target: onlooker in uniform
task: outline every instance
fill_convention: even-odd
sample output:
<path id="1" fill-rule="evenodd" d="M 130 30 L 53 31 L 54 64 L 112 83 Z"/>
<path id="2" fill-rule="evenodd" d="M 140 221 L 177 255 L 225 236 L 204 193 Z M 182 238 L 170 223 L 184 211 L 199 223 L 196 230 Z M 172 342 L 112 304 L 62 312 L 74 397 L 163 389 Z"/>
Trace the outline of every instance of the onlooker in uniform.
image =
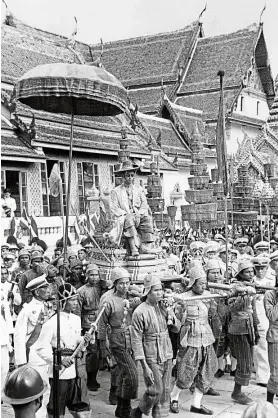
<path id="1" fill-rule="evenodd" d="M 265 241 L 261 241 L 257 243 L 254 246 L 255 255 L 258 256 L 262 254 L 268 254 L 270 251 L 270 246 L 269 242 Z"/>
<path id="2" fill-rule="evenodd" d="M 3 263 L 4 265 L 7 269 L 9 273 L 8 281 L 11 281 L 11 277 L 12 273 L 14 270 L 16 266 L 15 263 L 15 255 L 10 252 L 5 252 L 2 257 L 3 259 Z"/>
<path id="3" fill-rule="evenodd" d="M 53 315 L 52 304 L 48 303 L 50 295 L 50 290 L 44 275 L 32 279 L 27 285 L 27 289 L 31 292 L 32 298 L 30 302 L 25 304 L 18 316 L 16 323 L 14 334 L 15 363 L 18 367 L 27 363 L 38 371 L 45 382 L 48 383 L 48 365 L 38 355 L 36 351 L 37 344 L 43 324 Z M 42 407 L 37 414 L 37 418 L 45 418 L 46 414 L 46 407 L 49 395 L 49 384 L 48 389 L 45 394 Z"/>
<path id="4" fill-rule="evenodd" d="M 266 276 L 271 282 L 275 283 L 276 281 L 276 271 L 278 267 L 278 250 L 276 250 L 276 251 L 270 254 L 269 257 L 270 261 L 269 266 L 269 268 L 266 274 Z"/>
<path id="5" fill-rule="evenodd" d="M 252 248 L 247 245 L 248 243 L 248 238 L 246 237 L 240 237 L 236 239 L 235 238 L 234 245 L 235 249 L 238 250 L 239 254 L 239 259 L 244 258 L 253 257 L 254 255 Z"/>
<path id="6" fill-rule="evenodd" d="M 278 240 L 273 238 L 270 242 L 270 252 L 272 253 L 278 250 Z"/>
<path id="7" fill-rule="evenodd" d="M 13 350 L 12 345 L 12 341 L 13 325 L 10 310 L 9 304 L 7 300 L 1 292 L 1 324 L 0 328 L 1 336 L 1 392 L 2 392 L 6 379 L 9 369 L 9 355 Z"/>

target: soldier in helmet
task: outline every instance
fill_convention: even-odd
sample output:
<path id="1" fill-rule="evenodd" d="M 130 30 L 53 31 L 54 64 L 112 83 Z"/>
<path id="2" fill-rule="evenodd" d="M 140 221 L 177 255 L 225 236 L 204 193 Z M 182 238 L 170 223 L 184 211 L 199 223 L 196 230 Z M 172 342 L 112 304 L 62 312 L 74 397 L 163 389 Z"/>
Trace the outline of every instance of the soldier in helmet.
<path id="1" fill-rule="evenodd" d="M 41 408 L 43 396 L 47 388 L 47 384 L 42 379 L 39 373 L 35 369 L 28 365 L 25 365 L 13 371 L 9 376 L 5 384 L 4 391 L 4 395 L 2 395 L 2 400 L 7 403 L 12 405 L 14 412 L 16 418 L 35 418 L 37 411 Z"/>
<path id="2" fill-rule="evenodd" d="M 31 264 L 30 269 L 23 273 L 20 279 L 19 284 L 19 288 L 22 300 L 22 304 L 31 302 L 32 296 L 31 292 L 27 288 L 28 283 L 32 280 L 42 275 L 43 271 L 42 272 L 41 264 L 43 261 L 43 255 L 38 251 L 33 251 L 31 255 Z"/>
<path id="3" fill-rule="evenodd" d="M 30 269 L 30 254 L 29 250 L 25 249 L 23 249 L 19 251 L 18 259 L 19 265 L 12 273 L 12 281 L 17 281 L 18 283 L 20 279 L 23 273 L 24 273 Z"/>

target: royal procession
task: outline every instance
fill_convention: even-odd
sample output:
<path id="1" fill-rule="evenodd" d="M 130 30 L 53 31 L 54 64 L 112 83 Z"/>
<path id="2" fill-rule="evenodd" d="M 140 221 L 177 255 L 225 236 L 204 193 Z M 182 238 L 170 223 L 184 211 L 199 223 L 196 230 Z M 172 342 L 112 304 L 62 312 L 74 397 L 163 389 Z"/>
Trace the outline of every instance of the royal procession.
<path id="1" fill-rule="evenodd" d="M 1 417 L 6 418 L 83 418 L 199 417 L 205 415 L 223 418 L 278 418 L 278 76 L 273 75 L 265 33 L 268 4 L 259 5 L 256 22 L 224 34 L 206 35 L 205 17 L 210 5 L 204 5 L 185 26 L 163 32 L 92 44 L 79 41 L 80 19 L 72 15 L 72 33 L 66 36 L 28 24 L 17 17 L 16 2 L 2 0 L 1 143 Z"/>

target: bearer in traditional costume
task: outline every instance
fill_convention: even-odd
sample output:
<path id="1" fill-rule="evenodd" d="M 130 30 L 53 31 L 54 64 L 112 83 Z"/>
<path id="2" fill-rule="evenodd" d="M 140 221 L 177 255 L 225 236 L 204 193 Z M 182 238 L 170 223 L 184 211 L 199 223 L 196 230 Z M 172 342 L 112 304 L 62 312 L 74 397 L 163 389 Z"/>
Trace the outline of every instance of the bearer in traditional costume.
<path id="1" fill-rule="evenodd" d="M 132 314 L 133 310 L 140 304 L 140 298 L 136 298 L 128 299 L 128 291 L 130 283 L 130 275 L 128 271 L 119 267 L 115 267 L 111 273 L 111 279 L 114 292 L 103 301 L 107 305 L 99 323 L 99 331 L 98 335 L 103 359 L 107 356 L 106 347 L 107 328 L 109 325 L 109 333 L 108 333 L 110 349 L 114 357 L 119 369 L 118 386 L 114 389 L 117 396 L 117 407 L 114 415 L 119 418 L 129 418 L 131 410 L 131 399 L 137 398 L 138 378 L 136 366 L 133 355 L 133 351 L 136 345 L 131 345 L 131 340 L 130 329 Z"/>
<path id="2" fill-rule="evenodd" d="M 158 273 L 149 273 L 144 280 L 144 291 L 142 299 L 143 303 L 137 307 L 133 314 L 131 331 L 135 362 L 141 363 L 145 382 L 147 387 L 145 392 L 141 398 L 137 408 L 132 410 L 131 418 L 140 418 L 143 414 L 147 415 L 151 414 L 153 418 L 158 418 L 168 415 L 169 408 L 172 364 L 173 352 L 168 330 L 167 320 L 169 313 L 161 301 L 163 297 L 162 285 Z M 180 323 L 172 311 L 171 313 L 171 330 L 177 332 L 180 330 Z"/>
<path id="3" fill-rule="evenodd" d="M 215 302 L 212 300 L 195 300 L 183 302 L 183 296 L 190 297 L 212 294 L 206 290 L 207 284 L 207 279 L 204 271 L 200 266 L 196 266 L 189 270 L 190 281 L 188 286 L 189 292 L 179 295 L 181 307 L 179 315 L 182 323 L 180 338 L 180 346 L 177 357 L 177 379 L 171 395 L 170 410 L 175 413 L 179 413 L 179 406 L 178 401 L 180 393 L 182 389 L 193 389 L 193 399 L 190 412 L 208 415 L 212 415 L 214 413 L 201 404 L 204 393 L 212 395 L 220 395 L 210 387 L 217 369 L 217 359 L 213 345 L 215 341 L 209 322 L 209 316 L 215 316 Z"/>
<path id="4" fill-rule="evenodd" d="M 81 325 L 83 334 L 91 328 L 91 324 L 96 320 L 98 310 L 102 291 L 100 283 L 99 267 L 95 264 L 90 264 L 86 271 L 86 283 L 77 290 L 79 308 L 78 310 L 81 317 Z M 88 345 L 87 349 L 86 360 L 87 382 L 88 389 L 92 391 L 97 391 L 100 386 L 97 380 L 97 375 L 99 367 L 99 351 L 97 337 L 95 340 Z"/>
<path id="5" fill-rule="evenodd" d="M 70 357 L 83 338 L 87 344 L 92 336 L 86 333 L 82 338 L 81 333 L 81 322 L 80 317 L 72 313 L 77 307 L 78 303 L 78 299 L 75 288 L 67 282 L 58 289 L 59 300 L 61 304 L 60 323 L 60 331 L 61 363 L 63 367 L 63 371 L 60 375 L 58 401 L 59 405 L 60 417 L 65 417 L 66 406 L 75 418 L 91 417 L 90 406 L 86 382 L 85 363 L 83 360 L 84 351 L 79 353 L 73 361 Z M 43 326 L 40 337 L 37 343 L 36 348 L 37 354 L 48 364 L 51 390 L 50 393 L 49 403 L 47 406 L 48 416 L 51 418 L 53 414 L 54 393 L 53 388 L 53 347 L 57 347 L 57 315 L 53 315 L 51 319 Z"/>
<path id="6" fill-rule="evenodd" d="M 218 362 L 218 369 L 214 377 L 221 378 L 224 374 L 225 365 L 224 362 L 224 356 L 227 350 L 228 344 L 228 307 L 226 302 L 224 298 L 222 299 L 215 300 L 216 307 L 215 311 L 215 315 L 209 317 L 209 321 L 215 338 L 214 346 Z M 216 259 L 210 259 L 205 266 L 205 270 L 207 278 L 208 283 L 216 283 L 221 284 L 226 283 L 223 274 L 223 261 Z M 223 291 L 216 289 L 210 289 L 211 293 L 223 294 Z"/>
<path id="7" fill-rule="evenodd" d="M 242 258 L 238 265 L 238 273 L 233 283 L 232 289 L 227 292 L 228 296 L 228 304 L 231 317 L 228 328 L 231 353 L 233 357 L 237 359 L 237 366 L 235 376 L 235 385 L 231 396 L 237 402 L 241 404 L 247 404 L 252 402 L 252 399 L 242 392 L 242 386 L 248 386 L 251 378 L 253 363 L 253 350 L 259 339 L 258 326 L 258 320 L 256 308 L 256 293 L 254 279 L 254 266 L 251 260 Z"/>

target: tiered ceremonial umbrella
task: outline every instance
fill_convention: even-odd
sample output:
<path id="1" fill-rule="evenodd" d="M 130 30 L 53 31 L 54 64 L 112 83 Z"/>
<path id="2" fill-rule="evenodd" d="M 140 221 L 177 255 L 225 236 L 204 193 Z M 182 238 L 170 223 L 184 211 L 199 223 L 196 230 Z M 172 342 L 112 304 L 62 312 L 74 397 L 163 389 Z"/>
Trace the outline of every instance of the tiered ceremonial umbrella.
<path id="1" fill-rule="evenodd" d="M 111 74 L 102 67 L 97 67 L 90 65 L 85 65 L 65 63 L 56 63 L 37 66 L 26 73 L 16 83 L 14 91 L 16 99 L 34 109 L 55 113 L 71 114 L 71 128 L 69 142 L 69 159 L 67 193 L 66 205 L 65 240 L 64 250 L 66 253 L 66 249 L 68 234 L 68 223 L 70 199 L 71 173 L 74 119 L 74 115 L 101 116 L 113 116 L 125 111 L 127 104 L 127 92 L 121 83 Z M 61 363 L 60 346 L 60 333 L 59 304 L 58 302 L 57 317 L 57 349 L 53 351 L 54 355 L 54 392 L 55 396 L 54 409 L 54 418 L 59 417 L 58 393 L 59 391 L 59 368 Z"/>

